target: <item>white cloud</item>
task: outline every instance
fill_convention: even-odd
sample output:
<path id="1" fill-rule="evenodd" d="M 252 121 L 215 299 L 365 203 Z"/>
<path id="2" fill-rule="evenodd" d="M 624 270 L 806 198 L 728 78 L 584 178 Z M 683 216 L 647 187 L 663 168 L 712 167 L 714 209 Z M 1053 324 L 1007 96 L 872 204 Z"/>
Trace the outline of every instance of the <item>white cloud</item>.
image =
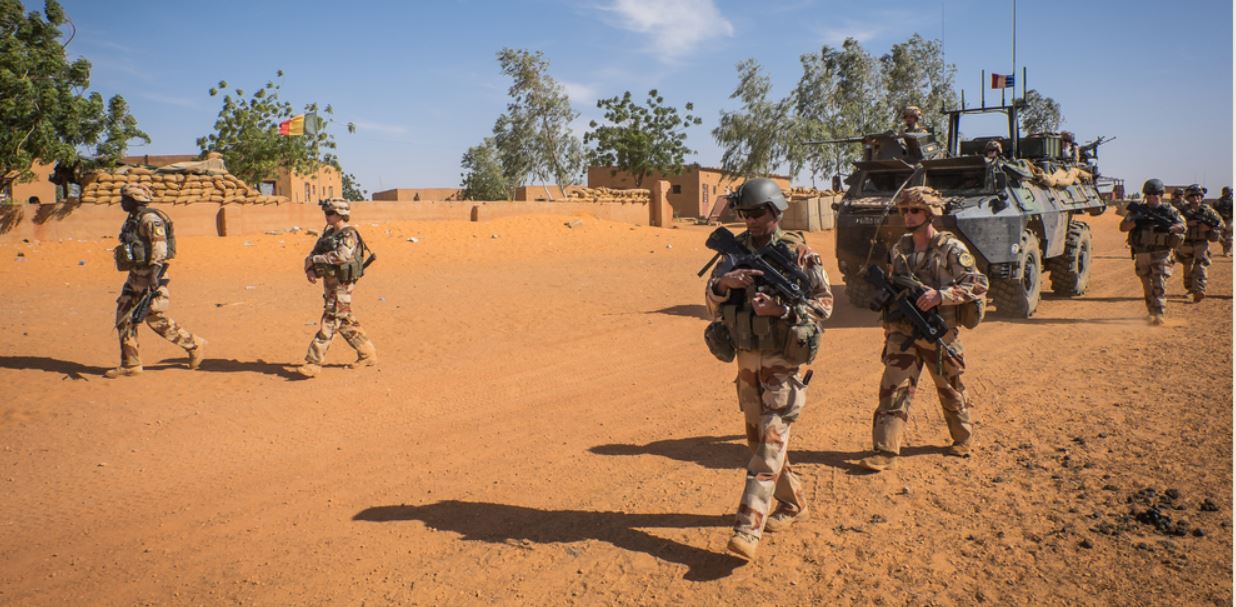
<path id="1" fill-rule="evenodd" d="M 358 131 L 366 131 L 390 135 L 404 135 L 408 133 L 408 129 L 402 125 L 357 119 L 351 122 L 356 126 Z"/>
<path id="2" fill-rule="evenodd" d="M 562 85 L 566 92 L 572 103 L 591 106 L 596 101 L 598 93 L 596 87 L 587 84 L 560 80 L 558 82 Z"/>
<path id="3" fill-rule="evenodd" d="M 672 61 L 714 38 L 732 36 L 735 30 L 733 24 L 722 15 L 712 0 L 612 0 L 611 4 L 600 9 L 612 15 L 612 23 L 618 27 L 646 35 L 649 39 L 653 49 L 664 61 Z"/>

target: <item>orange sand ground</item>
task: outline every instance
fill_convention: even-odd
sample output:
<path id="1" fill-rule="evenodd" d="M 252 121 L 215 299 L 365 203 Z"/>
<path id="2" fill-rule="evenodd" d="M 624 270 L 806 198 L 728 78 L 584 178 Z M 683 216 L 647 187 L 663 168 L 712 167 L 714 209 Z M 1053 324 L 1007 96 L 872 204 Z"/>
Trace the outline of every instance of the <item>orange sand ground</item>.
<path id="1" fill-rule="evenodd" d="M 941 456 L 947 435 L 932 389 L 920 392 L 900 469 L 877 475 L 860 474 L 853 462 L 868 448 L 882 337 L 872 315 L 844 304 L 844 285 L 791 447 L 813 508 L 809 520 L 764 542 L 757 563 L 744 566 L 722 554 L 747 461 L 733 387 L 734 369 L 711 358 L 702 342 L 702 282 L 693 274 L 706 261 L 705 228 L 657 229 L 592 220 L 568 230 L 565 217 L 526 217 L 480 223 L 358 224 L 381 258 L 357 291 L 355 310 L 380 349 L 379 368 L 347 371 L 352 352 L 338 340 L 322 377 L 292 382 L 282 366 L 300 361 L 320 310 L 320 288 L 305 283 L 299 267 L 312 238 L 302 235 L 182 239 L 172 276 L 172 317 L 211 341 L 202 371 L 187 371 L 184 354 L 142 328 L 146 374 L 110 382 L 99 375 L 117 361 L 112 305 L 123 277 L 109 266 L 112 240 L 7 244 L 0 251 L 8 328 L 0 337 L 0 605 L 666 604 L 1094 605 L 1232 604 L 1232 264 L 1219 257 L 1212 268 L 1212 297 L 1199 305 L 1185 304 L 1178 274 L 1170 283 L 1169 327 L 1148 328 L 1138 283 L 1111 214 L 1094 220 L 1097 250 L 1091 292 L 1077 300 L 1046 299 L 1031 322 L 991 320 L 965 337 L 980 448 L 972 461 Z M 1093 531 L 1130 512 L 1129 496 L 1145 487 L 1179 490 L 1178 512 L 1205 536 L 1168 537 L 1134 521 L 1118 536 Z M 834 275 L 831 233 L 811 235 Z M 1198 511 L 1208 497 L 1219 511 Z"/>

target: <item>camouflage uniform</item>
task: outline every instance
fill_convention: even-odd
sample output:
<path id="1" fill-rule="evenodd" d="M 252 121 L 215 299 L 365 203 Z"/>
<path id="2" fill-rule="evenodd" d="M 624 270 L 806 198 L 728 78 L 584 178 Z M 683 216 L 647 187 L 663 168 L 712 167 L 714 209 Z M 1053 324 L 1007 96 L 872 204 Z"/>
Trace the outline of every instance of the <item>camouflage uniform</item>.
<path id="1" fill-rule="evenodd" d="M 748 288 L 735 293 L 728 290 L 719 295 L 713 288 L 721 276 L 733 268 L 721 263 L 714 271 L 706 289 L 707 306 L 716 320 L 723 320 L 726 304 L 737 310 L 736 318 L 750 318 L 749 330 L 741 329 L 735 337 L 739 370 L 735 381 L 739 403 L 744 415 L 747 443 L 752 455 L 747 467 L 747 476 L 735 523 L 735 531 L 751 535 L 758 540 L 763 531 L 774 500 L 795 513 L 806 509 L 798 476 L 793 471 L 788 458 L 788 446 L 791 428 L 805 405 L 806 386 L 800 373 L 803 362 L 788 359 L 783 351 L 771 351 L 755 343 L 762 337 L 774 335 L 799 322 L 813 323 L 822 331 L 821 323 L 831 315 L 833 300 L 829 280 L 818 255 L 810 254 L 803 267 L 812 281 L 809 295 L 822 308 L 823 316 L 803 306 L 793 307 L 787 320 L 754 316 L 750 303 L 757 289 Z M 770 237 L 773 244 L 784 242 L 795 255 L 806 244 L 800 234 L 778 230 Z M 739 237 L 754 252 L 749 236 L 744 234 Z"/>
<path id="2" fill-rule="evenodd" d="M 1214 209 L 1224 222 L 1224 226 L 1221 235 L 1222 246 L 1224 255 L 1230 255 L 1232 250 L 1233 236 L 1233 198 L 1230 189 L 1224 188 L 1223 194 L 1214 204 Z"/>
<path id="3" fill-rule="evenodd" d="M 305 270 L 312 273 L 323 281 L 324 295 L 324 308 L 319 328 L 309 347 L 305 358 L 306 364 L 298 369 L 302 375 L 311 376 L 317 373 L 337 332 L 358 354 L 357 365 L 371 365 L 375 362 L 376 351 L 371 341 L 358 321 L 352 315 L 352 294 L 355 284 L 354 280 L 341 280 L 334 269 L 355 261 L 360 252 L 361 240 L 359 234 L 355 228 L 344 223 L 337 227 L 328 226 L 324 231 L 315 250 L 319 250 L 322 243 L 334 242 L 334 247 L 324 252 L 311 254 L 305 259 Z M 347 211 L 346 203 L 342 208 Z"/>
<path id="4" fill-rule="evenodd" d="M 151 287 L 156 287 L 155 295 L 151 298 L 145 320 L 148 326 L 163 338 L 184 349 L 190 358 L 190 368 L 196 369 L 200 365 L 204 341 L 181 327 L 166 314 L 171 301 L 166 270 L 160 280 L 159 271 L 161 266 L 168 266 L 169 258 L 168 235 L 171 227 L 161 212 L 142 207 L 153 198 L 148 188 L 134 184 L 126 186 L 122 191 L 132 209 L 121 231 L 120 241 L 133 243 L 145 249 L 145 258 L 129 269 L 127 278 L 116 301 L 115 325 L 119 332 L 121 366 L 106 373 L 109 378 L 141 372 L 142 365 L 136 327 L 132 325 L 131 315 L 136 304 Z M 122 244 L 117 246 L 118 252 L 126 245 Z"/>
<path id="5" fill-rule="evenodd" d="M 958 305 L 983 299 L 988 289 L 988 279 L 977 270 L 974 259 L 964 244 L 949 232 L 939 232 L 933 237 L 925 251 L 915 252 L 912 234 L 903 235 L 890 252 L 889 264 L 892 276 L 909 274 L 925 285 L 938 290 L 941 296 L 940 312 L 949 328 L 942 341 L 949 347 L 943 350 L 925 340 L 912 340 L 913 327 L 904 320 L 883 323 L 886 337 L 882 358 L 885 367 L 879 390 L 879 404 L 873 419 L 873 441 L 876 452 L 899 455 L 911 402 L 922 370 L 925 365 L 935 384 L 953 444 L 959 449 L 968 449 L 972 435 L 972 424 L 961 376 L 965 369 L 964 352 L 958 336 Z"/>
<path id="6" fill-rule="evenodd" d="M 1218 240 L 1224 227 L 1203 231 L 1202 226 L 1198 225 L 1188 225 L 1184 241 L 1176 250 L 1176 256 L 1182 265 L 1182 272 L 1185 290 L 1199 299 L 1205 294 L 1208 281 L 1208 268 L 1211 264 L 1208 246 L 1210 241 Z M 1222 219 L 1214 209 L 1204 205 L 1195 208 L 1187 204 L 1184 209 L 1185 219 L 1196 224 L 1196 220 L 1189 219 L 1188 215 L 1193 214 L 1204 217 L 1222 224 Z"/>
<path id="7" fill-rule="evenodd" d="M 1172 275 L 1174 262 L 1171 239 L 1167 233 L 1156 231 L 1152 223 L 1148 222 L 1134 228 L 1129 232 L 1128 241 L 1135 264 L 1135 271 L 1142 284 L 1147 309 L 1152 318 L 1160 317 L 1166 312 L 1166 282 Z M 1177 210 L 1170 205 L 1161 202 L 1160 206 L 1173 216 L 1175 225 L 1183 225 L 1183 220 Z"/>

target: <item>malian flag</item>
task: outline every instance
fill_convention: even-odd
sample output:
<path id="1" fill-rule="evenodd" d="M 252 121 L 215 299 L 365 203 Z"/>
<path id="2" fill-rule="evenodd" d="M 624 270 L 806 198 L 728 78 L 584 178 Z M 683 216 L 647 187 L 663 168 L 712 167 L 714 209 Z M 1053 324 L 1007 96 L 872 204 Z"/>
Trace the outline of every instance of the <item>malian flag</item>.
<path id="1" fill-rule="evenodd" d="M 288 120 L 284 121 L 279 124 L 279 134 L 282 136 L 302 136 L 305 132 L 305 114 L 295 116 Z"/>
<path id="2" fill-rule="evenodd" d="M 998 89 L 1010 88 L 1014 87 L 1015 81 L 1014 75 L 1005 75 L 994 73 L 991 74 L 991 88 Z"/>

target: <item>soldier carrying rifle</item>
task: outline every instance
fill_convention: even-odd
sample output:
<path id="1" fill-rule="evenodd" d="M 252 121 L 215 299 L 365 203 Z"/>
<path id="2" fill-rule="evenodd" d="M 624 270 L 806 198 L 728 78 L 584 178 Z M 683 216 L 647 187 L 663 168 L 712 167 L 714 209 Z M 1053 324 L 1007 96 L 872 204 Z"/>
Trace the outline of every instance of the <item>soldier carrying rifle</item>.
<path id="1" fill-rule="evenodd" d="M 1211 264 L 1208 243 L 1219 240 L 1224 228 L 1224 222 L 1218 213 L 1212 208 L 1202 204 L 1204 190 L 1198 183 L 1186 187 L 1185 198 L 1186 203 L 1181 211 L 1186 223 L 1186 230 L 1184 240 L 1176 249 L 1177 259 L 1181 262 L 1185 291 L 1191 295 L 1194 302 L 1200 302 L 1205 296 L 1208 280 L 1208 268 Z"/>
<path id="2" fill-rule="evenodd" d="M 1145 182 L 1142 189 L 1145 199 L 1145 204 L 1132 203 L 1128 207 L 1128 214 L 1119 226 L 1120 230 L 1129 234 L 1128 241 L 1135 264 L 1135 271 L 1142 283 L 1150 324 L 1163 326 L 1166 303 L 1166 281 L 1172 274 L 1174 262 L 1173 249 L 1184 241 L 1186 226 L 1179 213 L 1171 206 L 1161 201 L 1166 188 L 1160 179 L 1150 179 Z"/>

